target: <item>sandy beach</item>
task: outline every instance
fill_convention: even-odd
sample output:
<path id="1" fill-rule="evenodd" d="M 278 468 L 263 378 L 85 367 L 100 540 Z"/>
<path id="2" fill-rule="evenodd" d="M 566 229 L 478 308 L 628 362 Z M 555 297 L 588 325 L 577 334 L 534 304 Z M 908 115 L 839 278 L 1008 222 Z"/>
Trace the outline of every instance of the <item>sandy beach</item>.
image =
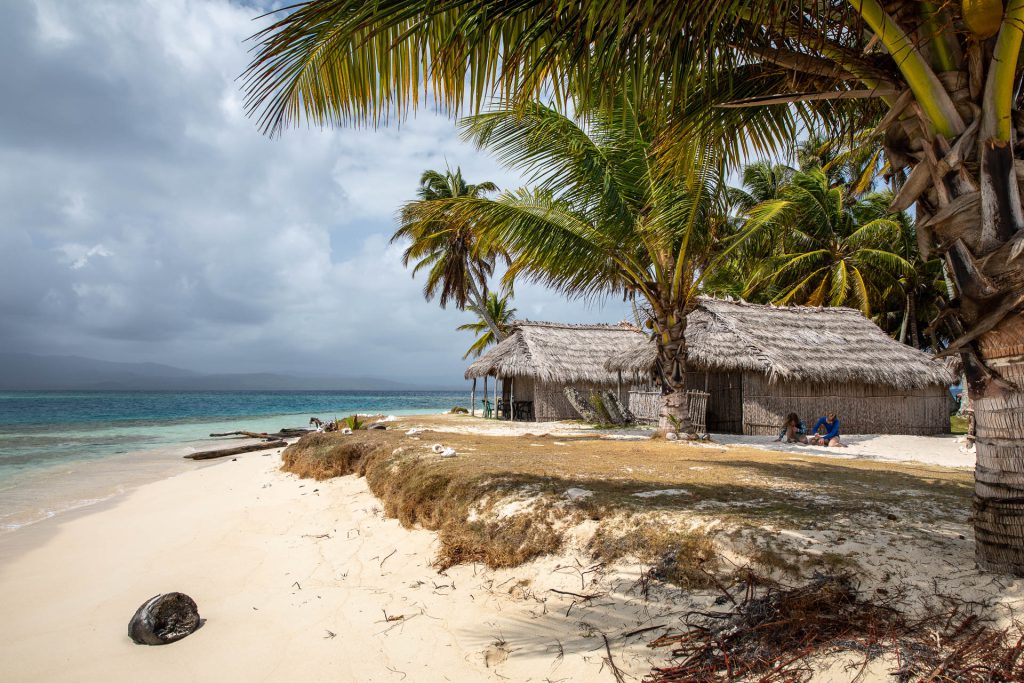
<path id="1" fill-rule="evenodd" d="M 681 591 L 672 585 L 652 582 L 642 594 L 637 588 L 644 566 L 638 562 L 598 563 L 583 550 L 597 523 L 587 520 L 567 532 L 570 537 L 563 550 L 514 568 L 491 570 L 478 563 L 463 564 L 439 573 L 433 564 L 439 546 L 436 532 L 406 528 L 387 516 L 363 477 L 345 476 L 317 482 L 280 471 L 280 450 L 242 455 L 140 487 L 103 504 L 41 522 L 0 538 L 0 676 L 5 681 L 195 680 L 502 681 L 615 680 L 607 659 L 637 681 L 664 662 L 666 653 L 647 646 L 659 626 L 678 623 L 690 609 L 715 609 L 716 590 Z M 881 533 L 860 528 L 852 518 L 837 526 L 785 533 L 786 541 L 816 553 L 839 550 L 870 559 L 874 569 L 905 575 L 909 582 L 1012 606 L 1021 604 L 1021 585 L 977 572 L 970 565 L 971 542 L 965 513 L 901 522 Z M 136 608 L 152 595 L 182 591 L 195 598 L 206 624 L 185 640 L 163 647 L 136 646 L 127 636 L 127 622 Z M 472 418 L 409 417 L 400 429 L 419 424 L 438 433 L 391 436 L 419 450 L 435 438 L 457 441 L 466 459 L 486 439 L 539 455 L 565 443 L 508 433 L 539 427 L 477 422 L 481 432 L 498 428 L 501 437 L 473 435 Z M 857 672 L 826 662 L 815 681 L 850 681 Z M 875 660 L 862 680 L 887 680 L 891 662 Z M 663 445 L 701 458 L 703 446 Z"/>
<path id="2" fill-rule="evenodd" d="M 587 627 L 618 635 L 670 607 L 647 602 L 638 618 L 636 605 L 610 611 L 578 606 L 568 620 L 563 615 L 572 598 L 541 603 L 524 598 L 537 589 L 581 590 L 577 568 L 555 571 L 564 558 L 550 558 L 517 571 L 489 572 L 478 566 L 457 567 L 440 576 L 431 566 L 435 533 L 402 529 L 396 520 L 388 520 L 361 478 L 345 477 L 323 482 L 303 481 L 279 471 L 278 451 L 250 454 L 144 486 L 110 504 L 37 524 L 0 540 L 0 676 L 4 681 L 227 680 L 429 681 L 591 679 L 602 669 L 603 643 L 578 631 L 582 612 L 590 612 Z M 165 648 L 134 645 L 127 636 L 127 623 L 137 606 L 154 594 L 177 590 L 195 598 L 206 624 L 192 636 Z M 617 648 L 618 664 L 645 670 L 645 640 L 634 638 L 634 648 Z"/>

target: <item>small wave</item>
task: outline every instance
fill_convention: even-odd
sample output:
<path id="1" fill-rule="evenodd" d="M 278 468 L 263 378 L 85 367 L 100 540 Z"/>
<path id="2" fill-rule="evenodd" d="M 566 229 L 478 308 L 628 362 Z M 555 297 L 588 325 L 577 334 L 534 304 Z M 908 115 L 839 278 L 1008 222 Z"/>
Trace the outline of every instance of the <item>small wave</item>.
<path id="1" fill-rule="evenodd" d="M 0 533 L 10 533 L 57 516 L 104 502 L 124 493 L 124 489 L 120 486 L 116 490 L 107 495 L 65 502 L 57 506 L 27 513 L 28 518 L 15 521 L 6 521 L 0 522 Z"/>

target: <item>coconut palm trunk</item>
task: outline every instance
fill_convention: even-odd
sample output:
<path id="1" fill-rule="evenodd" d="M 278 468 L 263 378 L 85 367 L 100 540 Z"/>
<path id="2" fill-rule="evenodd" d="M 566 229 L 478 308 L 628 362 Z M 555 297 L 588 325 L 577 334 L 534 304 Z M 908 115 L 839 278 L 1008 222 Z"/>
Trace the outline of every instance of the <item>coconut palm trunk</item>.
<path id="1" fill-rule="evenodd" d="M 689 411 L 686 392 L 687 348 L 685 337 L 686 323 L 685 314 L 676 316 L 659 316 L 656 324 L 658 328 L 657 341 L 657 366 L 662 392 L 662 402 L 659 412 L 659 433 L 664 434 L 673 432 L 690 437 L 694 436 L 694 430 Z"/>
<path id="2" fill-rule="evenodd" d="M 984 567 L 1024 575 L 1024 435 L 1024 377 L 1024 318 L 1016 316 L 991 332 L 981 336 L 978 345 L 981 357 L 988 367 L 999 372 L 1001 378 L 998 382 L 990 381 L 975 368 L 973 382 L 969 377 L 968 381 L 977 432 L 975 442 L 977 451 L 976 490 L 974 509 L 977 561 Z"/>
<path id="3" fill-rule="evenodd" d="M 491 331 L 498 343 L 504 340 L 506 335 L 490 314 L 486 304 L 486 295 L 481 293 L 480 289 L 474 279 L 470 277 L 467 282 L 471 298 L 470 307 L 486 324 Z"/>

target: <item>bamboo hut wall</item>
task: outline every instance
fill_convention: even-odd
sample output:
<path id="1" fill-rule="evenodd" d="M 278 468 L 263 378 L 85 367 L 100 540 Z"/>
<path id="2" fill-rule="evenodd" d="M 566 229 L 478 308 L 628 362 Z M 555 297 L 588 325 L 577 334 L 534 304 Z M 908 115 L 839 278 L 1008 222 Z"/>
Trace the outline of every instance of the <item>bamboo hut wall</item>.
<path id="1" fill-rule="evenodd" d="M 656 389 L 652 390 L 646 387 L 635 387 L 630 389 L 628 396 L 628 407 L 639 422 L 653 423 L 658 421 L 658 415 L 661 403 L 661 391 Z"/>
<path id="2" fill-rule="evenodd" d="M 811 428 L 818 417 L 829 411 L 835 411 L 841 422 L 843 434 L 865 433 L 927 435 L 949 432 L 949 391 L 941 385 L 914 389 L 898 389 L 882 385 L 792 382 L 769 383 L 766 377 L 757 373 L 745 373 L 743 380 L 743 433 L 753 435 L 776 435 L 786 414 L 796 412 Z"/>
<path id="3" fill-rule="evenodd" d="M 707 390 L 710 394 L 708 401 L 706 418 L 708 431 L 714 433 L 741 433 L 743 426 L 743 373 L 737 372 L 691 371 L 687 372 L 686 385 L 687 389 Z"/>
<path id="4" fill-rule="evenodd" d="M 539 380 L 525 380 L 533 382 L 532 389 L 532 399 L 521 400 L 533 400 L 535 419 L 539 421 L 546 421 L 570 419 L 579 419 L 579 415 L 565 397 L 564 390 L 565 386 L 573 386 L 585 397 L 589 399 L 593 392 L 609 390 L 614 392 L 616 388 L 615 382 L 605 383 L 597 383 L 575 382 L 569 384 L 554 382 L 546 382 Z M 518 387 L 523 378 L 516 378 L 516 399 L 521 401 Z"/>

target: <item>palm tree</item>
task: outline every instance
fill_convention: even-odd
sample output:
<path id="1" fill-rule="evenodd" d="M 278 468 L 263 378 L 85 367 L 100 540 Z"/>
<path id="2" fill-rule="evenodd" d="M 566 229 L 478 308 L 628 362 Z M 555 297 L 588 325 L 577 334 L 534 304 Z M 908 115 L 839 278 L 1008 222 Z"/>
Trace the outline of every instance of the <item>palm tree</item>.
<path id="1" fill-rule="evenodd" d="M 787 226 L 782 243 L 783 253 L 767 258 L 764 266 L 755 272 L 744 293 L 746 297 L 762 298 L 777 304 L 796 304 L 816 306 L 855 306 L 870 318 L 883 300 L 885 293 L 903 277 L 913 274 L 912 264 L 893 250 L 902 235 L 900 222 L 886 212 L 886 207 L 870 200 L 851 204 L 846 200 L 843 186 L 831 186 L 823 170 L 814 170 L 794 174 L 789 183 L 779 190 L 777 199 L 771 199 L 750 208 L 752 228 L 760 216 L 771 216 L 775 232 L 779 235 L 779 226 Z"/>
<path id="2" fill-rule="evenodd" d="M 846 200 L 853 203 L 872 190 L 877 179 L 886 172 L 887 166 L 884 162 L 883 147 L 873 139 L 873 130 L 865 129 L 837 138 L 827 138 L 814 133 L 799 144 L 796 151 L 799 168 L 803 171 L 818 169 L 825 173 L 831 185 L 844 185 Z"/>
<path id="3" fill-rule="evenodd" d="M 657 340 L 659 373 L 663 391 L 661 430 L 691 432 L 685 393 L 687 354 L 685 338 L 686 315 L 692 309 L 701 279 L 722 245 L 722 235 L 733 237 L 725 212 L 720 170 L 709 163 L 686 177 L 657 172 L 651 161 L 660 131 L 657 118 L 638 114 L 624 93 L 611 115 L 579 108 L 572 119 L 539 102 L 519 108 L 499 108 L 462 120 L 465 137 L 533 180 L 533 187 L 502 193 L 497 199 L 463 196 L 430 206 L 420 220 L 431 220 L 435 212 L 478 226 L 483 241 L 509 251 L 513 261 L 505 277 L 522 277 L 551 286 L 570 297 L 597 298 L 616 293 L 638 298 L 651 310 L 649 322 Z"/>
<path id="4" fill-rule="evenodd" d="M 733 250 L 729 258 L 719 263 L 714 272 L 709 273 L 704 283 L 704 292 L 721 297 L 745 298 L 760 303 L 768 302 L 768 298 L 760 296 L 759 290 L 748 291 L 748 282 L 772 275 L 772 258 L 784 252 L 783 246 L 788 225 L 777 221 L 767 220 Z M 747 218 L 758 207 L 781 198 L 781 193 L 791 182 L 796 170 L 788 165 L 761 161 L 744 166 L 741 187 L 729 187 L 726 191 L 736 233 L 740 233 Z"/>
<path id="5" fill-rule="evenodd" d="M 894 178 L 904 178 L 892 208 L 899 211 L 916 204 L 917 236 L 923 258 L 940 253 L 956 289 L 956 305 L 946 318 L 959 329 L 948 349 L 962 354 L 978 425 L 975 513 L 978 562 L 984 567 L 1024 573 L 1024 406 L 1024 211 L 1015 160 L 1024 160 L 1024 150 L 1014 144 L 1024 93 L 1021 89 L 1024 0 L 942 3 L 926 0 L 768 0 L 724 2 L 636 3 L 631 0 L 583 0 L 571 3 L 485 0 L 392 1 L 316 0 L 297 7 L 255 37 L 259 46 L 244 79 L 250 110 L 271 133 L 304 117 L 315 124 L 382 120 L 394 111 L 400 118 L 419 103 L 421 83 L 433 89 L 434 100 L 450 111 L 478 107 L 496 93 L 520 106 L 549 91 L 558 103 L 613 109 L 616 93 L 630 81 L 644 85 L 642 105 L 658 108 L 675 131 L 663 138 L 663 157 L 685 166 L 693 162 L 691 151 L 714 141 L 732 164 L 750 152 L 775 153 L 791 147 L 800 124 L 833 136 L 873 127 Z"/>
<path id="6" fill-rule="evenodd" d="M 921 349 L 929 349 L 935 353 L 944 348 L 952 339 L 946 324 L 931 325 L 932 321 L 941 320 L 941 312 L 949 308 L 950 303 L 941 260 L 936 258 L 925 260 L 918 251 L 914 221 L 904 211 L 894 216 L 900 225 L 900 237 L 890 248 L 911 264 L 911 270 L 904 272 L 897 283 L 884 294 L 885 301 L 875 319 L 879 326 L 900 341 Z M 877 201 L 884 206 L 891 204 L 891 195 L 887 192 L 878 194 Z"/>
<path id="7" fill-rule="evenodd" d="M 499 297 L 495 292 L 489 292 L 485 302 L 485 307 L 490 318 L 497 326 L 501 333 L 503 338 L 508 336 L 512 324 L 518 311 L 510 305 L 511 296 L 507 294 Z M 460 325 L 456 330 L 473 332 L 476 339 L 463 356 L 464 360 L 471 356 L 478 357 L 491 345 L 497 344 L 500 340 L 482 316 L 476 321 Z"/>
<path id="8" fill-rule="evenodd" d="M 499 189 L 492 181 L 469 185 L 462 176 L 461 168 L 453 172 L 449 169 L 443 173 L 428 169 L 421 176 L 417 199 L 406 204 L 400 214 L 400 226 L 390 241 L 411 240 L 403 255 L 403 266 L 415 261 L 412 272 L 414 277 L 420 270 L 427 269 L 427 274 L 423 289 L 424 296 L 428 301 L 437 296 L 442 309 L 452 301 L 460 311 L 468 307 L 479 315 L 499 342 L 506 335 L 491 316 L 487 308 L 488 280 L 493 273 L 496 261 L 502 254 L 499 250 L 481 247 L 475 225 L 468 223 L 453 224 L 442 212 L 432 212 L 429 219 L 422 219 L 427 207 L 457 197 L 478 198 Z"/>

